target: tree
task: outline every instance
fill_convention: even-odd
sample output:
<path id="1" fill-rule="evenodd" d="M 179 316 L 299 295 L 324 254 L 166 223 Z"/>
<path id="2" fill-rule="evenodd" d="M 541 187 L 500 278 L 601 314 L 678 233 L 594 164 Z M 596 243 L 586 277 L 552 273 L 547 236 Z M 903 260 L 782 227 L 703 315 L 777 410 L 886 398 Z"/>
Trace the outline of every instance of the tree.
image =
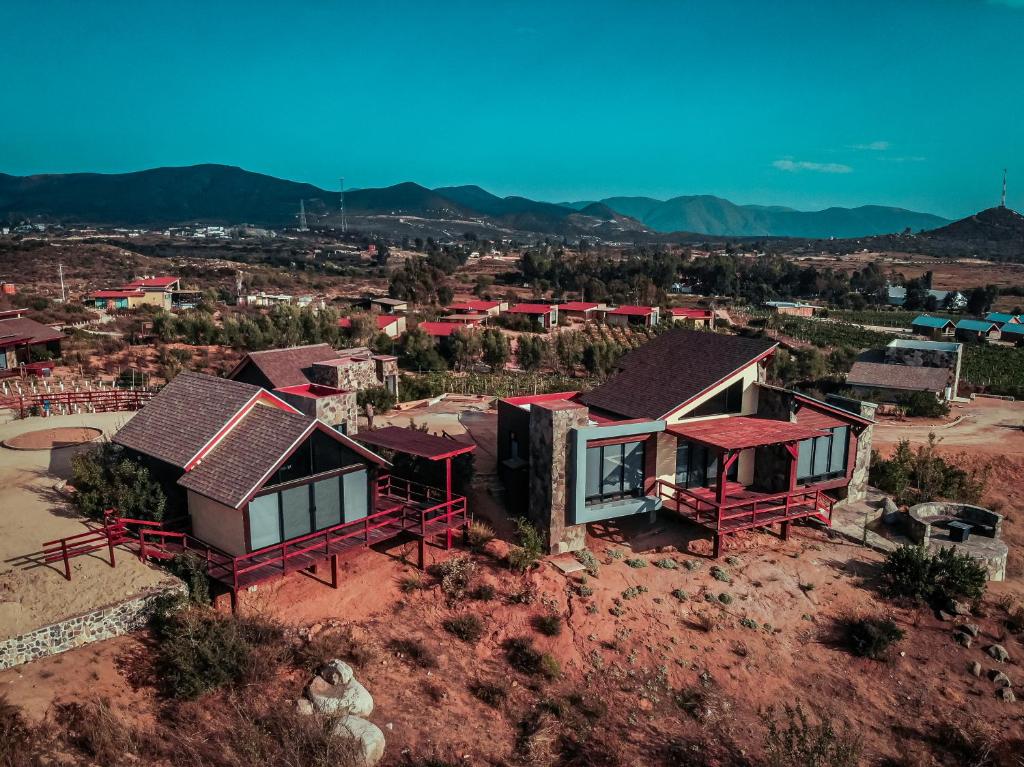
<path id="1" fill-rule="evenodd" d="M 517 354 L 520 367 L 529 372 L 535 372 L 541 368 L 547 360 L 549 349 L 548 344 L 545 339 L 534 336 L 523 335 L 518 338 L 517 349 Z"/>
<path id="2" fill-rule="evenodd" d="M 494 370 L 503 369 L 511 355 L 510 346 L 507 338 L 499 329 L 489 328 L 482 333 L 481 340 L 483 361 Z"/>
<path id="3" fill-rule="evenodd" d="M 458 370 L 465 370 L 478 360 L 482 353 L 482 343 L 480 333 L 470 328 L 460 328 L 447 339 L 446 347 L 448 352 L 448 357 L 454 368 Z"/>
<path id="4" fill-rule="evenodd" d="M 72 459 L 72 481 L 75 488 L 74 503 L 83 514 L 94 519 L 102 519 L 105 509 L 116 509 L 121 517 L 159 521 L 163 518 L 166 508 L 167 498 L 159 484 L 152 479 L 147 468 L 127 457 L 123 447 L 107 442 L 103 442 L 77 454 Z"/>
<path id="5" fill-rule="evenodd" d="M 399 355 L 402 362 L 407 368 L 419 370 L 444 370 L 447 366 L 438 351 L 432 338 L 423 331 L 417 327 L 404 334 L 399 345 Z"/>

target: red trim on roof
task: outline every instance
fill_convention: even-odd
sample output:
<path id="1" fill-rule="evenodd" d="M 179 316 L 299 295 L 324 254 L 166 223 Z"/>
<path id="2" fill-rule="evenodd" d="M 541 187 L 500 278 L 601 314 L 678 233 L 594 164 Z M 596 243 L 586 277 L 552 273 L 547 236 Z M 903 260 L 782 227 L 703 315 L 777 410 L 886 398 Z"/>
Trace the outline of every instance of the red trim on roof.
<path id="1" fill-rule="evenodd" d="M 564 400 L 574 402 L 581 392 L 576 391 L 570 391 L 568 392 L 552 393 L 532 395 L 524 395 L 506 398 L 501 401 L 515 406 L 552 401 Z"/>
<path id="2" fill-rule="evenodd" d="M 557 306 L 560 311 L 571 311 L 586 312 L 596 309 L 600 306 L 598 303 L 584 302 L 568 302 Z"/>
<path id="3" fill-rule="evenodd" d="M 556 307 L 553 305 L 525 303 L 520 303 L 510 308 L 507 313 L 524 314 L 549 314 Z"/>
<path id="4" fill-rule="evenodd" d="M 308 383 L 284 387 L 280 387 L 273 390 L 275 392 L 311 398 L 317 398 L 331 396 L 346 393 L 348 390 L 320 384 L 312 383 Z"/>
<path id="5" fill-rule="evenodd" d="M 90 294 L 90 298 L 99 299 L 125 298 L 134 297 L 141 297 L 145 295 L 144 290 L 101 290 Z"/>
<path id="6" fill-rule="evenodd" d="M 124 286 L 128 288 L 149 287 L 167 287 L 179 281 L 180 277 L 159 277 L 143 278 L 131 281 Z"/>
<path id="7" fill-rule="evenodd" d="M 486 312 L 499 307 L 501 302 L 495 301 L 482 301 L 473 300 L 454 304 L 447 307 L 447 310 L 455 312 L 464 311 Z"/>
<path id="8" fill-rule="evenodd" d="M 423 330 L 424 332 L 433 337 L 448 337 L 462 329 L 464 327 L 458 323 L 446 322 L 421 322 L 417 327 Z"/>
<path id="9" fill-rule="evenodd" d="M 731 451 L 768 445 L 793 443 L 814 437 L 823 436 L 828 432 L 797 423 L 748 416 L 713 419 L 676 424 L 666 428 L 669 433 L 687 440 L 697 442 L 723 450 Z"/>
<path id="10" fill-rule="evenodd" d="M 187 472 L 200 462 L 204 456 L 218 444 L 221 440 L 258 402 L 263 401 L 285 411 L 301 415 L 301 411 L 265 390 L 261 389 L 241 408 L 235 414 L 199 451 L 183 468 Z"/>
<path id="11" fill-rule="evenodd" d="M 704 395 L 709 391 L 720 385 L 725 381 L 731 378 L 753 364 L 759 363 L 761 361 L 772 355 L 778 347 L 778 342 L 772 346 L 772 347 L 722 378 L 660 417 L 658 420 L 663 420 L 667 419 Z"/>
<path id="12" fill-rule="evenodd" d="M 672 317 L 683 317 L 695 319 L 700 319 L 707 318 L 709 319 L 714 315 L 710 309 L 675 308 L 671 308 L 669 311 Z"/>
<path id="13" fill-rule="evenodd" d="M 395 315 L 376 315 L 376 321 L 378 329 L 382 330 L 389 326 L 398 322 L 399 316 Z"/>
<path id="14" fill-rule="evenodd" d="M 861 424 L 866 426 L 871 425 L 873 421 L 846 410 L 819 401 L 793 391 L 795 399 L 804 407 L 826 412 L 834 416 L 838 416 L 840 420 Z M 799 419 L 799 408 L 797 415 Z"/>
<path id="15" fill-rule="evenodd" d="M 615 308 L 606 314 L 615 315 L 638 316 L 648 316 L 652 314 L 656 311 L 656 307 L 632 305 L 626 305 Z"/>
<path id="16" fill-rule="evenodd" d="M 359 432 L 352 437 L 369 445 L 435 461 L 443 460 L 474 451 L 476 447 L 475 443 L 467 444 L 451 438 L 429 434 L 418 429 L 393 426 L 388 426 L 374 430 Z"/>

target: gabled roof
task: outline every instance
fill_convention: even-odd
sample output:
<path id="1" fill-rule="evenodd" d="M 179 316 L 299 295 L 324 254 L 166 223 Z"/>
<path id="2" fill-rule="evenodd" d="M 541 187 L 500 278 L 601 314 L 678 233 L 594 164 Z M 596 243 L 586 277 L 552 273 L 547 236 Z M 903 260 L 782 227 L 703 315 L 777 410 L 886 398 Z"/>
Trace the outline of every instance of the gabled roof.
<path id="1" fill-rule="evenodd" d="M 257 386 L 190 372 L 183 372 L 172 380 L 112 438 L 115 443 L 184 469 L 248 407 L 260 398 L 282 409 L 296 412 L 293 408 Z"/>
<path id="2" fill-rule="evenodd" d="M 471 300 L 453 304 L 447 307 L 447 311 L 456 312 L 472 311 L 475 312 L 487 312 L 493 309 L 500 307 L 501 302 L 497 301 L 475 300 Z"/>
<path id="3" fill-rule="evenodd" d="M 561 311 L 571 311 L 584 312 L 593 310 L 599 307 L 599 303 L 585 302 L 569 302 L 558 305 L 558 309 Z"/>
<path id="4" fill-rule="evenodd" d="M 141 297 L 145 295 L 144 291 L 140 289 L 126 289 L 117 290 L 102 290 L 89 294 L 89 297 L 95 299 L 110 299 L 136 297 Z"/>
<path id="5" fill-rule="evenodd" d="M 847 383 L 854 386 L 913 391 L 943 392 L 950 383 L 951 371 L 946 368 L 916 366 L 856 361 L 847 376 Z"/>
<path id="6" fill-rule="evenodd" d="M 609 315 L 642 316 L 648 316 L 657 311 L 657 307 L 632 305 L 624 305 L 611 310 L 606 313 Z"/>
<path id="7" fill-rule="evenodd" d="M 507 312 L 515 314 L 549 314 L 554 307 L 552 305 L 531 303 L 520 303 L 511 307 Z"/>
<path id="8" fill-rule="evenodd" d="M 166 288 L 180 281 L 178 277 L 165 276 L 163 277 L 153 277 L 136 279 L 126 284 L 125 287 L 130 288 L 142 288 L 146 287 L 157 288 Z"/>
<path id="9" fill-rule="evenodd" d="M 397 315 L 376 315 L 376 322 L 378 329 L 382 330 L 387 327 L 398 322 L 400 317 Z"/>
<path id="10" fill-rule="evenodd" d="M 420 322 L 417 327 L 431 337 L 448 337 L 464 328 L 461 324 L 453 322 L 439 322 L 428 321 L 424 322 Z"/>
<path id="11" fill-rule="evenodd" d="M 779 444 L 792 443 L 824 435 L 828 432 L 799 423 L 749 416 L 704 420 L 678 424 L 668 427 L 667 431 L 675 436 L 728 451 Z"/>
<path id="12" fill-rule="evenodd" d="M 675 307 L 669 310 L 671 316 L 676 317 L 681 317 L 697 319 L 706 318 L 711 318 L 713 314 L 712 309 L 690 308 Z"/>
<path id="13" fill-rule="evenodd" d="M 305 371 L 317 362 L 333 359 L 338 356 L 328 343 L 253 352 L 247 353 L 231 372 L 227 378 L 235 379 L 245 366 L 254 365 L 268 382 L 270 388 L 279 388 L 307 383 L 308 379 Z"/>
<path id="14" fill-rule="evenodd" d="M 674 412 L 720 382 L 770 354 L 778 344 L 770 339 L 751 338 L 704 332 L 680 328 L 666 332 L 625 355 L 619 364 L 620 370 L 599 387 L 582 395 L 580 400 L 589 406 L 630 418 L 660 419 Z"/>
<path id="15" fill-rule="evenodd" d="M 986 321 L 1000 324 L 1009 323 L 1017 323 L 1018 318 L 1014 315 L 1006 313 L 995 312 L 991 312 L 983 319 Z"/>
<path id="16" fill-rule="evenodd" d="M 454 457 L 458 455 L 475 451 L 475 443 L 462 442 L 452 438 L 435 435 L 413 428 L 387 426 L 381 428 L 357 433 L 354 438 L 359 441 L 369 445 L 436 461 Z"/>
<path id="17" fill-rule="evenodd" d="M 40 344 L 60 340 L 66 336 L 49 326 L 26 317 L 20 316 L 13 316 L 8 318 L 0 318 L 0 335 L 26 338 L 30 344 Z"/>
<path id="18" fill-rule="evenodd" d="M 1006 323 L 1001 329 L 1001 333 L 1003 336 L 1012 335 L 1024 335 L 1024 324 L 1014 323 Z"/>
<path id="19" fill-rule="evenodd" d="M 934 317 L 926 314 L 924 315 L 920 315 L 911 322 L 912 326 L 920 326 L 934 328 L 943 328 L 949 325 L 954 325 L 951 319 L 939 317 Z"/>
<path id="20" fill-rule="evenodd" d="M 956 328 L 959 329 L 987 333 L 993 330 L 998 330 L 998 326 L 994 323 L 980 320 L 962 319 L 956 323 Z"/>

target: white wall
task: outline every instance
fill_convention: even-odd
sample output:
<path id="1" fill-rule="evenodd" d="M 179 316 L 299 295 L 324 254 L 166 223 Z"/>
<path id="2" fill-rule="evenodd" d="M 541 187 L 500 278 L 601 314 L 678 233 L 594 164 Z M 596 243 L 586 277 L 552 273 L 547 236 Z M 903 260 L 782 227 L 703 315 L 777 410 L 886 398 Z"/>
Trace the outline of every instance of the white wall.
<path id="1" fill-rule="evenodd" d="M 188 489 L 187 495 L 192 527 L 192 535 L 196 538 L 224 551 L 229 554 L 241 555 L 246 553 L 245 534 L 245 512 L 241 509 L 234 509 L 192 491 Z"/>

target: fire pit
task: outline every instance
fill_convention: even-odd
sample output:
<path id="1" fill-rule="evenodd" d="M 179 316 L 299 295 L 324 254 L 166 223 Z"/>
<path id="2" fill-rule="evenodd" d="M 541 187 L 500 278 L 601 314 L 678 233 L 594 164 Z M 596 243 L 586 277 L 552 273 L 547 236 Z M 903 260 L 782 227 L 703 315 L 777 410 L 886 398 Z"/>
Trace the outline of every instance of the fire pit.
<path id="1" fill-rule="evenodd" d="M 991 581 L 1004 581 L 1009 547 L 1000 539 L 1003 516 L 988 509 L 967 504 L 936 502 L 917 504 L 909 509 L 907 521 L 907 533 L 913 541 L 934 552 L 952 546 L 959 554 L 966 554 L 984 565 Z"/>

